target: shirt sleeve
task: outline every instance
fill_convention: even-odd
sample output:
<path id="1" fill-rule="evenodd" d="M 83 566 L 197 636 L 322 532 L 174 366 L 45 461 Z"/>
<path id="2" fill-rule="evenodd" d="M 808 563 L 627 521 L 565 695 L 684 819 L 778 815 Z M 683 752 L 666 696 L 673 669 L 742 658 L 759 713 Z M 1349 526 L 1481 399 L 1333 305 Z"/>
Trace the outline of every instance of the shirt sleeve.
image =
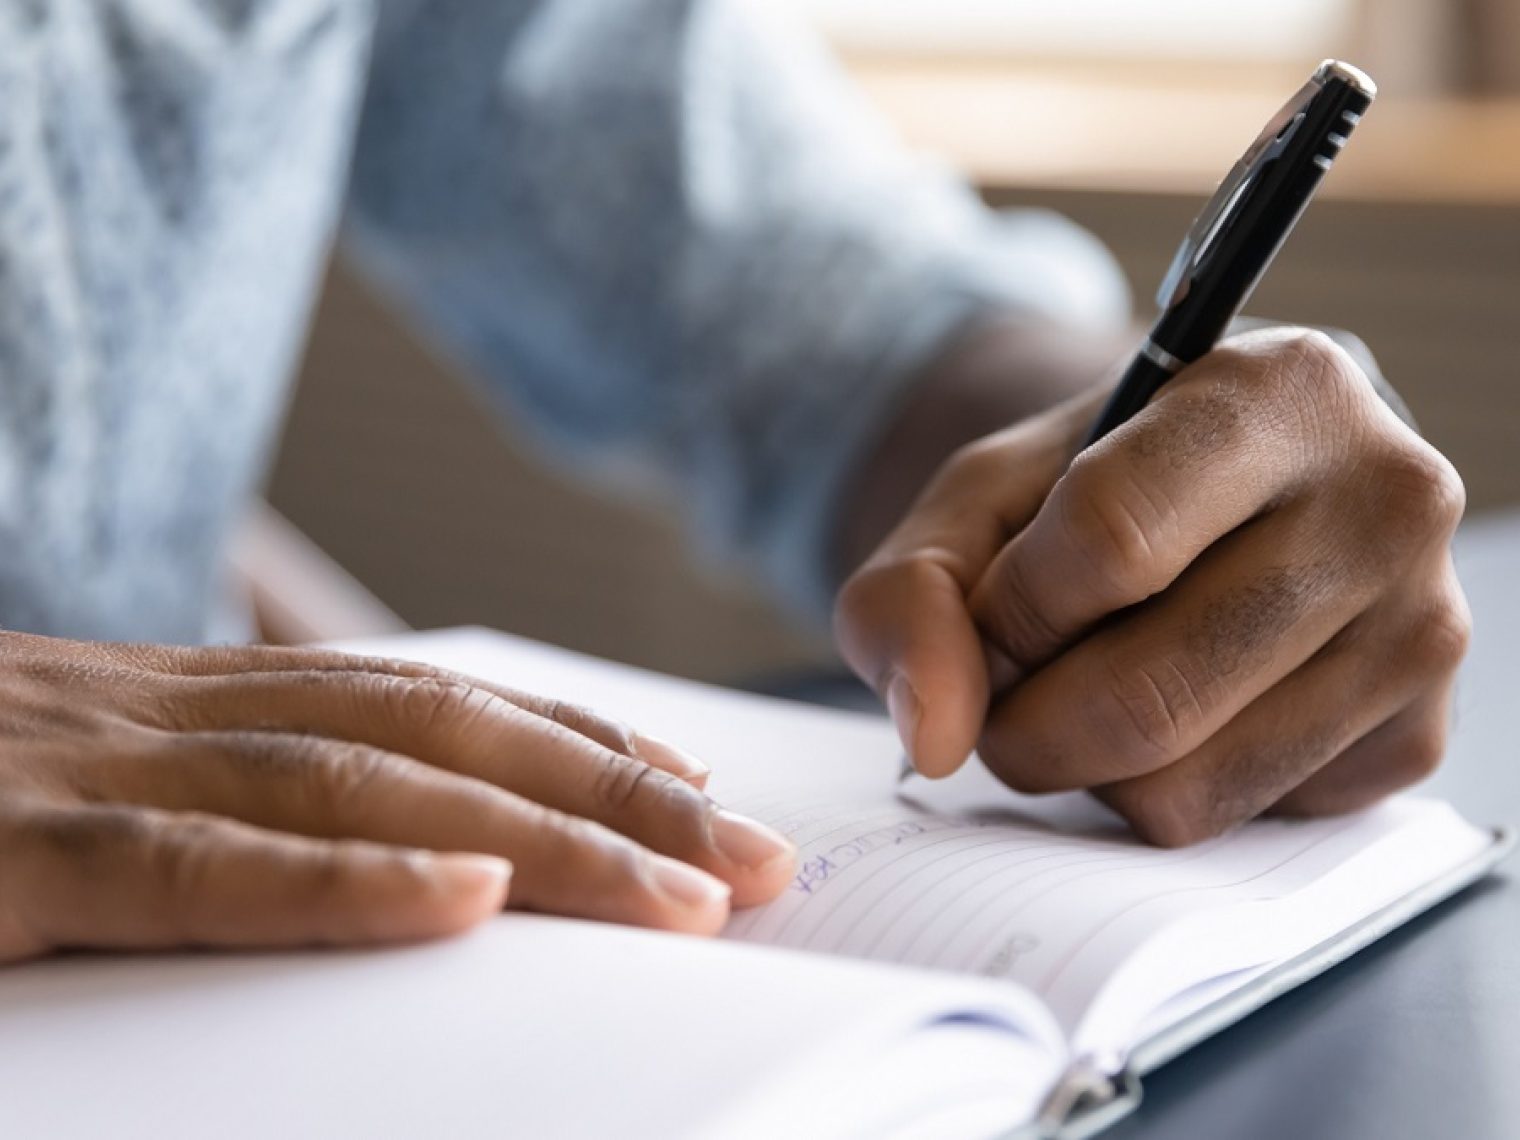
<path id="1" fill-rule="evenodd" d="M 694 533 L 709 550 L 761 573 L 802 610 L 825 611 L 830 590 L 823 553 L 836 499 L 852 465 L 884 428 L 911 375 L 961 326 L 996 309 L 1110 328 L 1128 316 L 1124 281 L 1097 240 L 1052 213 L 992 213 L 958 180 L 903 151 L 813 39 L 760 0 L 396 0 L 382 10 L 355 162 L 347 234 L 356 263 L 464 363 L 552 455 L 580 471 L 652 476 L 681 495 Z"/>

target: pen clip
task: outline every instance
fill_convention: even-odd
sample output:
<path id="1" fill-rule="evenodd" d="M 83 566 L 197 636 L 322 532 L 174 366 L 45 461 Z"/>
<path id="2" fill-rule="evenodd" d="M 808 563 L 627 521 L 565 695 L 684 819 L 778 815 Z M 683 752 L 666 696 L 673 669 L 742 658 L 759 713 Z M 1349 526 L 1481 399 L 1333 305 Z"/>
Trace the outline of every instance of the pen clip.
<path id="1" fill-rule="evenodd" d="M 1212 244 L 1268 163 L 1276 159 L 1291 138 L 1311 102 L 1323 90 L 1324 82 L 1321 73 L 1316 73 L 1271 119 L 1222 181 L 1197 218 L 1177 251 L 1157 294 L 1157 303 L 1162 310 L 1170 309 L 1186 296 L 1195 273 Z"/>

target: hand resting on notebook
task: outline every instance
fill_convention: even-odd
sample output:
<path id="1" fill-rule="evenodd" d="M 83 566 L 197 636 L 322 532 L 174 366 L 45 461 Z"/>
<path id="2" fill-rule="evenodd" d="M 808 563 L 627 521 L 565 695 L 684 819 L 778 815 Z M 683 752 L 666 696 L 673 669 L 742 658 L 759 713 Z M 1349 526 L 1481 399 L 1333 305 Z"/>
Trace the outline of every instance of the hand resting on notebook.
<path id="1" fill-rule="evenodd" d="M 959 450 L 840 593 L 835 629 L 845 658 L 884 697 L 917 770 L 940 777 L 960 767 L 974 747 L 994 773 L 1022 792 L 1092 789 L 1152 842 L 1173 846 L 1201 840 L 1267 810 L 1316 815 L 1356 809 L 1430 773 L 1443 750 L 1453 677 L 1468 640 L 1469 617 L 1448 550 L 1465 498 L 1452 466 L 1393 413 L 1351 356 L 1322 334 L 1274 329 L 1235 339 L 1179 374 L 1139 416 L 1072 461 L 1107 392 L 1095 389 Z"/>
<path id="2" fill-rule="evenodd" d="M 406 941 L 459 931 L 508 905 L 697 933 L 713 933 L 726 921 L 730 905 L 768 900 L 790 880 L 793 848 L 767 827 L 720 810 L 701 791 L 707 770 L 675 748 L 582 709 L 421 666 L 314 650 L 255 648 L 199 649 L 91 644 L 0 632 L 0 963 L 67 947 L 268 946 Z"/>

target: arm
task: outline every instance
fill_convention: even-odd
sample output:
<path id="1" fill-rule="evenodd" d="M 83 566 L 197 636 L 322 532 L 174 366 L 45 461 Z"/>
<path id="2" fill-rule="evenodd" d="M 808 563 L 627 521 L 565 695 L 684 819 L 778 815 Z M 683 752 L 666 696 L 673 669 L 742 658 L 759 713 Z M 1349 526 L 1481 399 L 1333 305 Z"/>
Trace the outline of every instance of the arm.
<path id="1" fill-rule="evenodd" d="M 824 613 L 838 579 L 827 546 L 845 480 L 886 430 L 931 360 L 982 322 L 1007 316 L 1037 325 L 1058 319 L 1086 336 L 1121 325 L 1128 304 L 1109 257 L 1084 233 L 1048 214 L 990 215 L 964 186 L 903 153 L 811 40 L 759 5 L 732 0 L 519 2 L 453 5 L 448 20 L 429 2 L 394 9 L 379 37 L 357 159 L 349 236 L 358 260 L 468 364 L 502 402 L 579 467 L 642 468 L 685 490 L 697 534 L 735 561 L 762 568 L 794 601 Z"/>

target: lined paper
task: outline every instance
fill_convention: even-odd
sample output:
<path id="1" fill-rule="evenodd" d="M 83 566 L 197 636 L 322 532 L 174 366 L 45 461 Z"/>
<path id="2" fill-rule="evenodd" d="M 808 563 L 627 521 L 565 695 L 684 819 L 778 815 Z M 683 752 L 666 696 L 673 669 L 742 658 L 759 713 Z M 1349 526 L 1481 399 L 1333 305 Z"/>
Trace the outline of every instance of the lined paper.
<path id="1" fill-rule="evenodd" d="M 734 918 L 724 935 L 732 939 L 1014 980 L 1039 995 L 1072 1032 L 1125 960 L 1165 928 L 1210 912 L 1288 899 L 1379 842 L 1422 825 L 1435 805 L 1403 800 L 1357 816 L 1311 821 L 1262 821 L 1218 840 L 1175 852 L 1146 847 L 1106 824 L 1061 826 L 1030 819 L 1030 809 L 968 817 L 937 813 L 887 798 L 845 812 L 818 801 L 759 796 L 738 805 L 788 833 L 803 850 L 797 874 L 782 899 Z M 1170 963 L 1149 1001 L 1157 1005 L 1177 990 L 1221 972 L 1258 965 L 1282 942 L 1264 936 L 1247 940 L 1217 939 L 1189 961 Z M 1336 903 L 1335 923 L 1347 926 L 1351 899 Z M 1322 937 L 1311 916 L 1301 916 L 1305 939 Z M 1428 866 L 1410 870 L 1427 877 Z"/>

